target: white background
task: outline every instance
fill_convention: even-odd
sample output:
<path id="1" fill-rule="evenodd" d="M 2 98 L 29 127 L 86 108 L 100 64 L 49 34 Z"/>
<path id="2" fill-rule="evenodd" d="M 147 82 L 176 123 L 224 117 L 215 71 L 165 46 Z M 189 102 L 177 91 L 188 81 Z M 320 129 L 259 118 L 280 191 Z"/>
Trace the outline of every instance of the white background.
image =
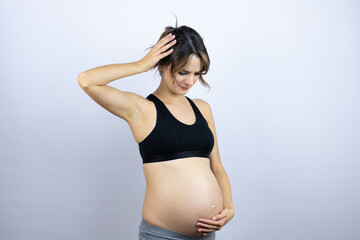
<path id="1" fill-rule="evenodd" d="M 100 107 L 78 86 L 77 77 L 80 72 L 102 65 L 137 61 L 147 54 L 146 48 L 156 43 L 166 26 L 175 26 L 175 13 L 180 25 L 187 25 L 197 30 L 204 39 L 211 61 L 210 70 L 204 79 L 212 86 L 210 92 L 198 82 L 187 95 L 191 98 L 202 98 L 210 103 L 215 120 L 221 159 L 231 183 L 235 217 L 217 233 L 217 239 L 256 240 L 360 240 L 359 178 L 360 142 L 360 102 L 359 95 L 360 65 L 359 2 L 347 0 L 327 1 L 320 0 L 264 1 L 255 0 L 237 1 L 68 1 L 1 1 L 0 14 L 0 52 L 0 240 L 90 240 L 137 239 L 146 182 L 143 175 L 142 162 L 137 145 L 126 122 Z M 115 81 L 109 84 L 122 90 L 135 92 L 145 97 L 156 89 L 160 81 L 160 74 L 151 71 Z"/>

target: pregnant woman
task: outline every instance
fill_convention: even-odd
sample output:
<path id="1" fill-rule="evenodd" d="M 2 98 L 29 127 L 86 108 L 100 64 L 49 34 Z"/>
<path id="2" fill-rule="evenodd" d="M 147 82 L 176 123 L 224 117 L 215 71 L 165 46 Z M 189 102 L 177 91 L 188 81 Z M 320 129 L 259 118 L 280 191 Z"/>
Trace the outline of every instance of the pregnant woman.
<path id="1" fill-rule="evenodd" d="M 146 56 L 138 61 L 129 63 L 105 65 L 88 70 L 79 74 L 78 82 L 82 89 L 96 102 L 104 108 L 127 122 L 137 143 L 143 163 L 143 169 L 146 181 L 146 189 L 142 212 L 142 220 L 139 227 L 139 239 L 215 239 L 215 231 L 219 230 L 234 217 L 234 208 L 232 203 L 230 182 L 221 162 L 218 147 L 214 121 L 210 106 L 206 101 L 199 99 L 190 99 L 185 95 L 198 80 L 204 85 L 209 86 L 202 77 L 207 73 L 210 62 L 208 54 L 201 37 L 194 29 L 186 26 L 177 27 L 177 22 L 175 27 L 166 27 L 164 32 Z M 162 78 L 159 87 L 145 98 L 133 92 L 121 91 L 106 84 L 118 79 L 148 71 L 157 67 Z"/>

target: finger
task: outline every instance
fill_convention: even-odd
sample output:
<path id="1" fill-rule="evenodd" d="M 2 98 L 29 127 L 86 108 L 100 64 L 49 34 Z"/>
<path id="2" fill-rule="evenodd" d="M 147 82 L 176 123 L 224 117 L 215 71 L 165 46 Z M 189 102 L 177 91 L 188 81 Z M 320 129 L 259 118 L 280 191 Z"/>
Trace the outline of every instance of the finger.
<path id="1" fill-rule="evenodd" d="M 176 41 L 175 39 L 174 41 L 173 41 L 170 43 L 166 45 L 160 49 L 160 54 L 165 52 L 166 51 L 171 47 L 175 45 Z"/>
<path id="2" fill-rule="evenodd" d="M 220 220 L 227 217 L 227 213 L 225 212 L 222 213 L 217 215 L 212 218 L 214 220 Z"/>
<path id="3" fill-rule="evenodd" d="M 156 44 L 157 48 L 161 48 L 162 47 L 167 43 L 175 38 L 175 35 L 168 34 L 168 35 L 164 37 Z"/>
<path id="4" fill-rule="evenodd" d="M 218 229 L 218 227 L 214 225 L 207 224 L 203 223 L 198 223 L 197 226 L 200 227 L 210 229 Z"/>
<path id="5" fill-rule="evenodd" d="M 171 49 L 159 55 L 159 57 L 157 58 L 157 62 L 158 61 L 163 58 L 172 53 L 173 51 L 173 49 Z"/>
<path id="6" fill-rule="evenodd" d="M 212 229 L 199 228 L 198 231 L 198 232 L 209 233 L 216 231 Z"/>
<path id="7" fill-rule="evenodd" d="M 176 39 L 175 39 L 169 43 L 168 44 L 164 46 L 160 49 L 161 53 L 165 51 L 170 47 L 176 44 Z"/>
<path id="8" fill-rule="evenodd" d="M 205 219 L 199 219 L 199 222 L 211 225 L 221 226 L 220 220 L 218 221 L 217 219 L 216 221 Z"/>

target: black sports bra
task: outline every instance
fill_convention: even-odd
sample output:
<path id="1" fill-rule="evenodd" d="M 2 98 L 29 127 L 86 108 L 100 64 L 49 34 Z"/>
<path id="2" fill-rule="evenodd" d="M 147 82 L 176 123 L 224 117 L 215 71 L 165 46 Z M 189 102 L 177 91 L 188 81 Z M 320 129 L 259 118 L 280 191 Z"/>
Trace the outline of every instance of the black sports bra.
<path id="1" fill-rule="evenodd" d="M 139 148 L 141 156 L 143 160 L 143 164 L 148 163 L 166 161 L 189 157 L 204 157 L 208 158 L 214 146 L 214 137 L 208 123 L 192 100 L 185 96 L 190 103 L 194 111 L 196 118 L 195 124 L 189 125 L 185 124 L 176 119 L 167 108 L 163 102 L 153 94 L 150 94 L 146 97 L 155 104 L 157 115 L 155 127 L 145 139 L 139 143 Z"/>

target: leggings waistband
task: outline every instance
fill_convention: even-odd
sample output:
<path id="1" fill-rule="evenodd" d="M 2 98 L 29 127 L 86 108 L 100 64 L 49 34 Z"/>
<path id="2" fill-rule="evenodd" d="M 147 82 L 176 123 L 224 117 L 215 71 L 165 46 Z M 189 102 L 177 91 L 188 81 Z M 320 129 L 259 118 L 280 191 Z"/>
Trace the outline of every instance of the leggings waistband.
<path id="1" fill-rule="evenodd" d="M 183 240 L 187 240 L 187 239 L 191 240 L 204 239 L 211 240 L 215 240 L 215 232 L 208 233 L 206 234 L 208 235 L 204 236 L 199 235 L 199 236 L 187 234 L 182 233 L 156 226 L 146 221 L 142 218 L 139 228 L 139 238 L 140 240 L 145 239 L 170 239 L 177 240 L 175 239 Z"/>

